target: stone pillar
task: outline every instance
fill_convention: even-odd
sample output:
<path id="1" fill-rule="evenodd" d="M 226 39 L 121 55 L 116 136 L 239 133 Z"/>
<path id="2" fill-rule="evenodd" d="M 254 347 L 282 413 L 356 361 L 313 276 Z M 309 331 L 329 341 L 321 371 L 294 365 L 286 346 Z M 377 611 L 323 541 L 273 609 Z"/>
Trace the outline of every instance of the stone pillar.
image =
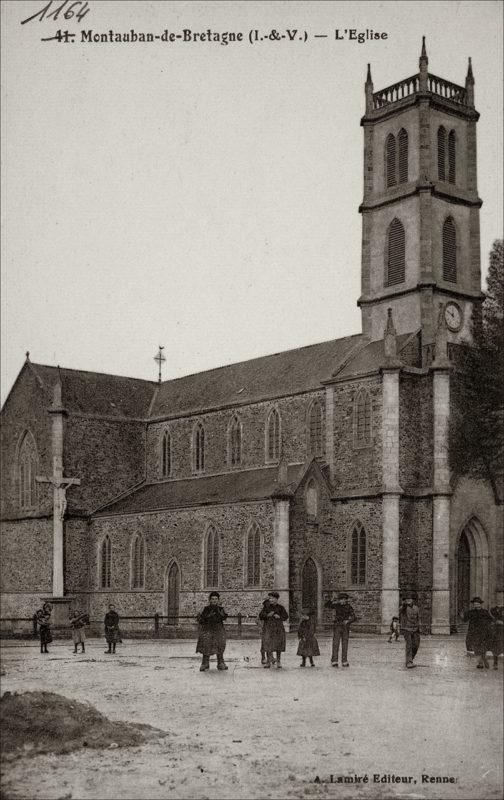
<path id="1" fill-rule="evenodd" d="M 450 497 L 451 493 L 449 479 L 448 449 L 450 396 L 449 369 L 445 355 L 442 351 L 438 354 L 438 347 L 436 342 L 436 360 L 433 365 L 434 442 L 433 511 L 433 569 L 432 592 L 432 616 L 431 633 L 436 634 L 450 634 L 449 553 L 450 509 Z"/>
<path id="2" fill-rule="evenodd" d="M 381 603 L 381 632 L 388 632 L 391 616 L 397 615 L 399 606 L 399 500 L 401 493 L 399 482 L 399 367 L 384 367 L 382 371 L 382 474 L 383 485 L 382 506 L 382 580 Z"/>
<path id="3" fill-rule="evenodd" d="M 274 586 L 280 595 L 280 602 L 286 609 L 289 613 L 289 511 L 290 509 L 289 500 L 285 499 L 275 500 L 274 535 Z"/>

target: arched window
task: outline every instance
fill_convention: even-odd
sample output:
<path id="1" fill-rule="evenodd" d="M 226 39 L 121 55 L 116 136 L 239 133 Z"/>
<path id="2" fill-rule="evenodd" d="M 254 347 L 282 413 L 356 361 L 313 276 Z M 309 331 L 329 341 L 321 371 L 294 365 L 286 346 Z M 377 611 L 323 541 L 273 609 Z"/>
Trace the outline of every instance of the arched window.
<path id="1" fill-rule="evenodd" d="M 369 393 L 364 390 L 360 390 L 356 397 L 354 407 L 354 426 L 355 446 L 362 447 L 370 445 L 372 440 L 372 402 Z"/>
<path id="2" fill-rule="evenodd" d="M 438 166 L 438 176 L 439 180 L 446 180 L 446 131 L 444 127 L 440 126 L 437 133 Z"/>
<path id="3" fill-rule="evenodd" d="M 404 183 L 408 181 L 408 135 L 405 129 L 400 129 L 398 136 L 398 183 Z"/>
<path id="4" fill-rule="evenodd" d="M 246 585 L 249 587 L 258 587 L 260 584 L 261 541 L 260 531 L 257 524 L 253 523 L 247 532 L 246 547 Z"/>
<path id="5" fill-rule="evenodd" d="M 366 531 L 358 520 L 353 527 L 351 538 L 350 567 L 350 581 L 352 586 L 361 586 L 366 584 Z"/>
<path id="6" fill-rule="evenodd" d="M 142 535 L 137 535 L 133 540 L 131 567 L 131 584 L 133 589 L 137 589 L 144 588 L 144 584 L 145 580 L 144 576 L 145 572 L 144 542 Z"/>
<path id="7" fill-rule="evenodd" d="M 162 477 L 169 477 L 171 474 L 172 465 L 171 452 L 171 435 L 169 431 L 165 431 L 163 435 L 161 449 L 161 473 Z"/>
<path id="8" fill-rule="evenodd" d="M 272 409 L 268 417 L 266 434 L 267 434 L 266 452 L 268 461 L 271 462 L 277 461 L 280 457 L 280 417 L 278 412 L 276 409 Z"/>
<path id="9" fill-rule="evenodd" d="M 106 535 L 101 544 L 100 549 L 100 588 L 105 589 L 110 589 L 111 585 L 111 541 L 108 535 Z"/>
<path id="10" fill-rule="evenodd" d="M 307 515 L 311 517 L 317 517 L 318 513 L 318 493 L 317 486 L 314 480 L 310 480 L 307 486 L 305 496 L 305 502 Z"/>
<path id="11" fill-rule="evenodd" d="M 448 178 L 449 182 L 455 184 L 456 180 L 456 138 L 455 131 L 451 130 L 448 137 Z"/>
<path id="12" fill-rule="evenodd" d="M 236 415 L 231 422 L 228 433 L 228 458 L 230 466 L 236 466 L 241 464 L 242 456 L 242 433 L 241 422 Z"/>
<path id="13" fill-rule="evenodd" d="M 206 533 L 205 542 L 205 555 L 204 559 L 205 567 L 205 584 L 206 588 L 214 588 L 218 587 L 219 579 L 219 538 L 216 529 L 211 525 Z"/>
<path id="14" fill-rule="evenodd" d="M 443 247 L 443 277 L 444 281 L 457 282 L 457 254 L 456 231 L 455 224 L 452 217 L 448 217 L 445 221 L 443 225 L 442 243 Z"/>
<path id="15" fill-rule="evenodd" d="M 405 281 L 405 231 L 403 226 L 399 219 L 394 218 L 388 229 L 387 238 L 387 253 L 386 286 L 396 285 Z"/>
<path id="16" fill-rule="evenodd" d="M 205 467 L 205 434 L 204 427 L 200 421 L 196 426 L 193 433 L 193 463 L 194 471 L 199 472 L 203 471 Z"/>
<path id="17" fill-rule="evenodd" d="M 389 134 L 386 139 L 385 156 L 386 188 L 388 188 L 396 185 L 397 181 L 396 176 L 396 141 L 393 134 Z"/>
<path id="18" fill-rule="evenodd" d="M 310 406 L 309 417 L 309 446 L 308 450 L 311 455 L 318 456 L 322 456 L 325 451 L 325 446 L 324 416 L 322 404 L 318 399 Z"/>
<path id="19" fill-rule="evenodd" d="M 35 479 L 37 471 L 38 458 L 35 443 L 31 433 L 27 431 L 24 435 L 21 445 L 18 451 L 17 466 L 17 472 L 19 496 L 19 504 L 21 509 L 32 509 L 36 507 L 37 503 L 37 487 Z"/>

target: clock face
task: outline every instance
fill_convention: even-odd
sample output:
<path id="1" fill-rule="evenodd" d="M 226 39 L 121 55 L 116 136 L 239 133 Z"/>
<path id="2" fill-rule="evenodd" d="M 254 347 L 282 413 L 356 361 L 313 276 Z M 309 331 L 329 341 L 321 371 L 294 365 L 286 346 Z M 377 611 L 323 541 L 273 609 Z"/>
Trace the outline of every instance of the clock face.
<path id="1" fill-rule="evenodd" d="M 457 304 L 453 302 L 448 302 L 445 307 L 445 320 L 448 328 L 452 331 L 456 331 L 460 330 L 462 323 L 462 312 L 460 308 Z"/>

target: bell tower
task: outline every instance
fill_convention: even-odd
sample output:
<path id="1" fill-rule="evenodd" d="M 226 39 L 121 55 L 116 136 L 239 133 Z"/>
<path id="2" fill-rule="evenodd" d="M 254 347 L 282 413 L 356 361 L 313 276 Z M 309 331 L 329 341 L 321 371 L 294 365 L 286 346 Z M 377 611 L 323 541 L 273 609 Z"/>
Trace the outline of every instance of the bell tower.
<path id="1" fill-rule="evenodd" d="M 423 362 L 430 362 L 440 304 L 444 306 L 449 342 L 470 336 L 470 317 L 473 303 L 481 301 L 479 210 L 482 204 L 477 189 L 476 123 L 480 117 L 474 106 L 474 80 L 470 58 L 464 87 L 454 84 L 429 72 L 424 36 L 417 73 L 375 93 L 369 65 L 365 87 L 365 114 L 361 121 L 364 131 L 364 193 L 360 211 L 362 215 L 362 253 L 361 296 L 357 302 L 361 309 L 363 333 L 374 341 L 382 338 L 387 319 L 387 310 L 391 307 L 397 334 L 421 330 Z"/>

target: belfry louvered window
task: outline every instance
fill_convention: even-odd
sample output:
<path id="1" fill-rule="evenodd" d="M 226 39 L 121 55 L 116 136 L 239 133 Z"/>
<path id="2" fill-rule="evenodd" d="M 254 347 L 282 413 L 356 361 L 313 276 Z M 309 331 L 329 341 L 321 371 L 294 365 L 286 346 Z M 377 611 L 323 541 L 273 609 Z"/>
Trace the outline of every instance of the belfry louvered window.
<path id="1" fill-rule="evenodd" d="M 218 586 L 219 578 L 219 540 L 218 533 L 212 525 L 207 532 L 205 540 L 205 586 L 208 588 L 214 588 Z"/>
<path id="2" fill-rule="evenodd" d="M 309 454 L 315 456 L 322 456 L 325 450 L 324 445 L 324 425 L 323 410 L 321 402 L 317 400 L 311 406 L 309 414 Z"/>
<path id="3" fill-rule="evenodd" d="M 236 417 L 234 417 L 230 425 L 228 433 L 229 441 L 228 440 L 229 463 L 232 467 L 241 464 L 242 456 L 242 432 L 240 420 Z"/>
<path id="4" fill-rule="evenodd" d="M 171 473 L 171 436 L 169 432 L 165 431 L 162 441 L 161 452 L 161 471 L 162 477 L 169 477 Z"/>
<path id="5" fill-rule="evenodd" d="M 456 180 L 456 138 L 455 131 L 453 130 L 449 132 L 448 141 L 448 178 L 449 182 L 455 184 Z"/>
<path id="6" fill-rule="evenodd" d="M 109 537 L 107 534 L 102 542 L 100 550 L 100 588 L 105 589 L 109 589 L 111 586 L 111 542 Z"/>
<path id="7" fill-rule="evenodd" d="M 405 231 L 401 222 L 396 217 L 391 223 L 388 230 L 387 243 L 387 253 L 386 286 L 396 285 L 405 281 Z"/>
<path id="8" fill-rule="evenodd" d="M 443 277 L 444 281 L 457 282 L 457 253 L 456 230 L 453 218 L 449 217 L 445 221 L 443 227 L 442 239 L 443 251 Z"/>
<path id="9" fill-rule="evenodd" d="M 132 551 L 132 563 L 131 567 L 132 577 L 132 588 L 137 589 L 144 588 L 144 569 L 145 565 L 144 550 L 144 541 L 142 535 L 137 535 L 134 540 Z"/>
<path id="10" fill-rule="evenodd" d="M 438 163 L 438 176 L 439 180 L 446 180 L 446 131 L 444 127 L 440 126 L 438 130 L 437 137 Z"/>
<path id="11" fill-rule="evenodd" d="M 205 432 L 202 424 L 198 423 L 194 431 L 193 438 L 193 461 L 194 471 L 199 472 L 203 471 L 205 466 Z"/>
<path id="12" fill-rule="evenodd" d="M 267 423 L 267 437 L 266 450 L 267 460 L 271 462 L 277 461 L 280 457 L 280 417 L 278 411 L 273 408 L 269 415 Z"/>
<path id="13" fill-rule="evenodd" d="M 371 444 L 372 436 L 372 403 L 371 398 L 367 391 L 361 389 L 356 396 L 354 408 L 354 429 L 355 445 L 358 447 L 364 447 Z"/>
<path id="14" fill-rule="evenodd" d="M 400 129 L 398 136 L 398 152 L 399 156 L 398 161 L 398 183 L 404 183 L 408 181 L 408 135 L 405 129 Z"/>
<path id="15" fill-rule="evenodd" d="M 351 555 L 350 560 L 351 584 L 354 586 L 363 586 L 366 582 L 366 532 L 361 523 L 357 521 L 351 534 Z"/>
<path id="16" fill-rule="evenodd" d="M 246 571 L 246 585 L 250 587 L 256 587 L 260 585 L 260 531 L 257 525 L 254 523 L 247 532 Z"/>
<path id="17" fill-rule="evenodd" d="M 386 141 L 385 163 L 386 171 L 386 187 L 388 188 L 396 185 L 397 181 L 396 174 L 396 142 L 395 138 L 392 134 L 388 134 Z"/>

